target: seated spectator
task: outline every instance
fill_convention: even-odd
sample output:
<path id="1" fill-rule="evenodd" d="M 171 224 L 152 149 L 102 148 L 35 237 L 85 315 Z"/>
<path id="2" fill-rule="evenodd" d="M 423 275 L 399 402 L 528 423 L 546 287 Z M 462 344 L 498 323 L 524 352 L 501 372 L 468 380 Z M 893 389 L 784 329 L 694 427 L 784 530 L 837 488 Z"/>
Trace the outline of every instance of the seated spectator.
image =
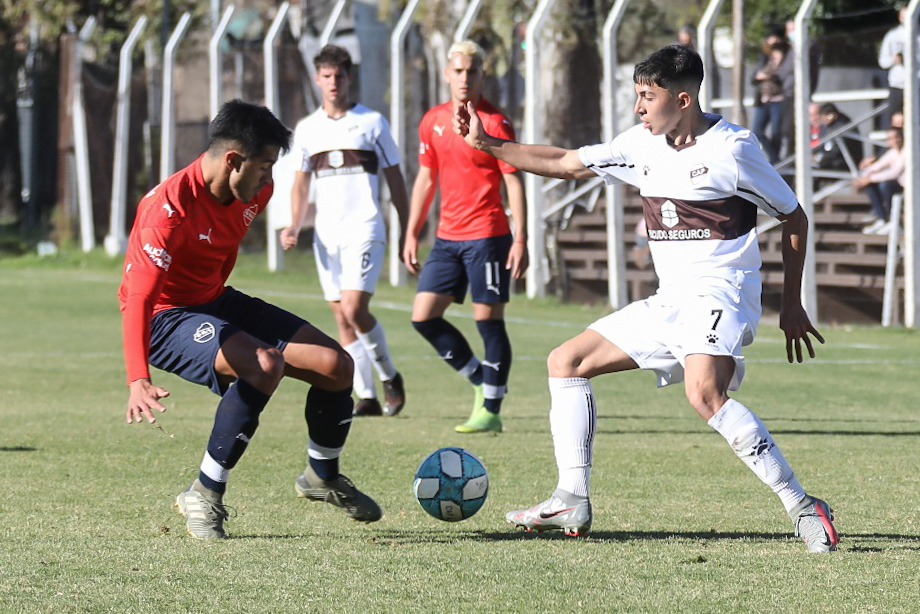
<path id="1" fill-rule="evenodd" d="M 841 135 L 824 143 L 822 147 L 815 153 L 815 161 L 818 168 L 827 170 L 848 171 L 853 170 L 848 162 L 840 145 L 841 141 L 849 154 L 852 165 L 860 164 L 863 154 L 863 149 L 861 141 L 851 137 Z M 824 103 L 819 110 L 820 121 L 823 125 L 822 135 L 832 133 L 850 123 L 851 119 L 840 111 L 833 103 Z"/>
<path id="2" fill-rule="evenodd" d="M 887 234 L 896 221 L 889 218 L 892 195 L 903 192 L 905 161 L 903 155 L 903 131 L 899 128 L 889 128 L 887 135 L 888 149 L 879 158 L 869 157 L 860 162 L 861 174 L 852 182 L 856 189 L 865 189 L 869 197 L 874 218 L 862 231 L 867 234 Z"/>
<path id="3" fill-rule="evenodd" d="M 810 129 L 810 147 L 813 151 L 820 140 L 824 135 L 826 131 L 821 119 L 820 111 L 821 105 L 815 102 L 809 102 L 808 113 Z"/>

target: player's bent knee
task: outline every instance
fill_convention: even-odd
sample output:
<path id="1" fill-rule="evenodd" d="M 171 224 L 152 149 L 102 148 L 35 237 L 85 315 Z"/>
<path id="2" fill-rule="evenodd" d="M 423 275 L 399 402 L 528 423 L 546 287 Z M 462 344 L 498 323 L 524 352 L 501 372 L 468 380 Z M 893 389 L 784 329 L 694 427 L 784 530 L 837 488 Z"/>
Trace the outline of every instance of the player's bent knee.
<path id="1" fill-rule="evenodd" d="M 564 345 L 562 345 L 551 351 L 547 359 L 547 369 L 549 377 L 579 377 L 578 368 L 581 363 L 581 359 Z"/>

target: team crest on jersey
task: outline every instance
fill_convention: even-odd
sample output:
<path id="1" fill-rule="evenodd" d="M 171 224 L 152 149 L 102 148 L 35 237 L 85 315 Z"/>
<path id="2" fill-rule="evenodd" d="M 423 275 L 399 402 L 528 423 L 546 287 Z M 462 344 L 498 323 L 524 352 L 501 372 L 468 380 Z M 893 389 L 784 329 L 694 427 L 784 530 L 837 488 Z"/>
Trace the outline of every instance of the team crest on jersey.
<path id="1" fill-rule="evenodd" d="M 668 199 L 661 206 L 661 216 L 663 224 L 671 229 L 680 222 L 676 209 L 676 205 Z"/>
<path id="2" fill-rule="evenodd" d="M 250 207 L 243 211 L 243 219 L 244 223 L 247 227 L 251 225 L 258 213 L 258 205 L 254 204 L 250 206 Z"/>
<path id="3" fill-rule="evenodd" d="M 209 322 L 203 322 L 194 333 L 193 339 L 196 343 L 203 344 L 213 339 L 216 333 L 214 325 Z"/>
<path id="4" fill-rule="evenodd" d="M 331 167 L 336 168 L 341 168 L 344 164 L 344 155 L 342 151 L 331 151 L 328 155 L 328 162 Z"/>
<path id="5" fill-rule="evenodd" d="M 702 165 L 698 165 L 690 170 L 690 180 L 693 185 L 697 185 L 701 181 L 702 177 L 706 175 L 709 171 L 708 167 Z"/>

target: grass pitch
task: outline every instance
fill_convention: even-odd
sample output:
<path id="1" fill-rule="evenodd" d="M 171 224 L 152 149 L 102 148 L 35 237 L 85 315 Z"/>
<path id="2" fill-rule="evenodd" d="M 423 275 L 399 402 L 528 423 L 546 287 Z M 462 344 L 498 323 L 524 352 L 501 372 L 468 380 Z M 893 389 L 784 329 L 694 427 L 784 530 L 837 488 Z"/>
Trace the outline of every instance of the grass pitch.
<path id="1" fill-rule="evenodd" d="M 452 428 L 467 417 L 472 396 L 468 386 L 443 364 L 408 323 L 413 291 L 382 286 L 372 305 L 407 383 L 408 405 L 399 418 L 355 420 L 341 469 L 378 500 L 386 514 L 380 522 L 362 526 L 331 507 L 295 499 L 292 481 L 305 464 L 304 385 L 286 380 L 273 398 L 248 451 L 233 473 L 226 501 L 238 510 L 227 526 L 232 540 L 202 544 L 185 536 L 183 519 L 171 508 L 175 495 L 195 478 L 218 399 L 206 390 L 157 371 L 153 380 L 173 393 L 156 426 L 124 424 L 126 399 L 116 298 L 121 263 L 94 255 L 0 261 L 0 612 L 307 612 L 340 613 L 439 612 L 915 612 L 920 602 L 919 419 L 916 408 L 920 337 L 914 330 L 822 326 L 828 342 L 811 362 L 787 365 L 780 330 L 767 317 L 750 352 L 745 384 L 736 396 L 764 419 L 807 490 L 831 502 L 842 538 L 839 552 L 826 556 L 808 555 L 778 501 L 691 410 L 679 386 L 657 391 L 651 374 L 638 372 L 595 378 L 599 415 L 592 480 L 594 529 L 587 539 L 527 535 L 503 523 L 504 511 L 534 503 L 551 493 L 555 480 L 544 364 L 548 351 L 603 313 L 604 309 L 514 298 L 508 312 L 514 357 L 503 435 L 462 436 Z M 413 470 L 427 453 L 446 444 L 467 447 L 483 459 L 491 478 L 490 496 L 477 516 L 460 523 L 441 523 L 425 514 L 410 493 Z M 267 274 L 264 256 L 243 256 L 231 284 L 297 312 L 330 333 L 335 329 L 315 279 L 311 257 L 288 257 L 285 273 Z M 467 304 L 448 313 L 478 352 L 482 347 Z"/>

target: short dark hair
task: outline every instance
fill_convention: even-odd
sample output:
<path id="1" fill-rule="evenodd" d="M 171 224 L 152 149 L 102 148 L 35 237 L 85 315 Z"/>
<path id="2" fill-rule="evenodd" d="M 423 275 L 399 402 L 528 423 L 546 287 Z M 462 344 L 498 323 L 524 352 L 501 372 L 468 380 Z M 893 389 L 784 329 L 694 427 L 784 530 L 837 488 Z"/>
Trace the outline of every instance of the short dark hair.
<path id="1" fill-rule="evenodd" d="M 679 90 L 698 92 L 704 73 L 703 64 L 700 56 L 693 50 L 683 45 L 675 44 L 660 48 L 635 65 L 633 79 L 636 84 L 646 84 L 655 85 L 673 92 Z"/>
<path id="2" fill-rule="evenodd" d="M 838 115 L 841 113 L 834 103 L 828 102 L 821 105 L 819 109 L 819 115 L 834 114 Z"/>
<path id="3" fill-rule="evenodd" d="M 353 63 L 352 59 L 348 51 L 341 47 L 331 44 L 327 44 L 314 56 L 313 61 L 314 66 L 318 71 L 321 66 L 333 66 L 343 68 L 346 73 L 351 74 Z"/>
<path id="4" fill-rule="evenodd" d="M 289 151 L 292 132 L 267 108 L 235 99 L 223 104 L 211 122 L 208 129 L 209 140 L 208 151 L 213 153 L 237 145 L 245 157 L 261 155 L 267 146 L 277 146 L 283 152 Z"/>

